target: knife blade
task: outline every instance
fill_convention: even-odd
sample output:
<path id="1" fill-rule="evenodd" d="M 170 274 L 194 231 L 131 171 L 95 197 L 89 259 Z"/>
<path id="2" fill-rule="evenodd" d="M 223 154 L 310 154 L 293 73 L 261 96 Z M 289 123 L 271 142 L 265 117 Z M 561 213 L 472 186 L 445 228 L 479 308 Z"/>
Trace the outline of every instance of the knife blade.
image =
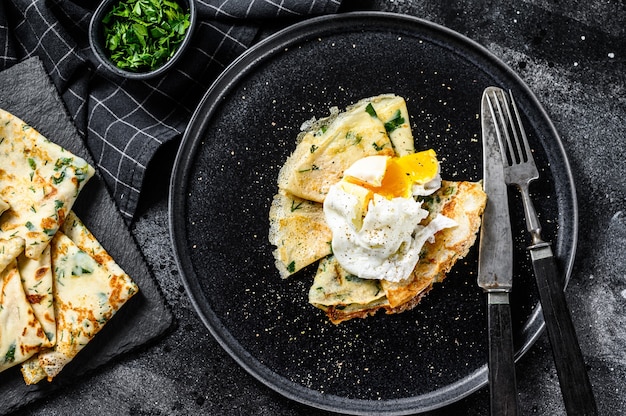
<path id="1" fill-rule="evenodd" d="M 518 408 L 511 317 L 509 294 L 512 289 L 513 244 L 509 213 L 507 187 L 505 181 L 503 161 L 496 133 L 495 121 L 488 95 L 493 87 L 488 87 L 483 93 L 481 104 L 481 113 L 483 152 L 483 186 L 488 198 L 482 219 L 478 267 L 478 284 L 487 294 L 487 304 L 489 347 L 489 360 L 488 358 L 491 415 L 518 415 Z"/>

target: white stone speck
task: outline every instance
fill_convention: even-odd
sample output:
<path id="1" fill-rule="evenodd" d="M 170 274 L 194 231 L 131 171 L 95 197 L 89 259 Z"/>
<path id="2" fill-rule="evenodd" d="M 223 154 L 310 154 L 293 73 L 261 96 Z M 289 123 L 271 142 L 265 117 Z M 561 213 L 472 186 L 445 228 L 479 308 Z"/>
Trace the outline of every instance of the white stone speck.
<path id="1" fill-rule="evenodd" d="M 625 289 L 620 292 L 620 293 L 622 297 L 626 299 L 626 289 Z"/>
<path id="2" fill-rule="evenodd" d="M 611 53 L 608 53 L 608 57 L 612 59 L 616 56 L 615 55 L 613 52 L 609 52 Z"/>

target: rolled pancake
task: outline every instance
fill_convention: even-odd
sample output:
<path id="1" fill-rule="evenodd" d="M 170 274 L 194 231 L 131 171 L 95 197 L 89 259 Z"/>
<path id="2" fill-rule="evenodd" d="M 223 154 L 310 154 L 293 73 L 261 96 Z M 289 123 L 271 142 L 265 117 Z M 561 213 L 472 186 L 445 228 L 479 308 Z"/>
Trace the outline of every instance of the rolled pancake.
<path id="1" fill-rule="evenodd" d="M 14 237 L 7 240 L 0 238 L 0 271 L 4 270 L 14 260 L 23 252 L 25 243 L 23 239 L 19 237 Z"/>
<path id="2" fill-rule="evenodd" d="M 366 156 L 379 155 L 395 156 L 394 146 L 385 128 L 385 120 L 381 120 L 373 109 L 380 97 L 374 97 L 360 101 L 343 112 L 334 109 L 329 117 L 321 119 L 307 126 L 297 139 L 298 144 L 279 172 L 278 183 L 279 189 L 303 199 L 322 203 L 329 188 L 341 179 L 345 170 L 356 161 Z M 408 122 L 393 127 L 395 131 L 402 132 L 401 142 L 406 144 Z M 409 128 L 410 142 L 413 143 Z M 388 104 L 385 108 L 385 115 L 388 110 Z"/>
<path id="3" fill-rule="evenodd" d="M 92 234 L 74 214 L 71 212 L 63 228 L 72 238 L 59 230 L 51 242 L 51 256 L 53 267 L 54 295 L 54 304 L 57 326 L 57 338 L 55 346 L 38 354 L 22 365 L 22 373 L 26 384 L 36 383 L 46 378 L 50 381 L 83 349 L 126 302 L 138 292 L 138 287 L 126 273 L 120 268 Z"/>
<path id="4" fill-rule="evenodd" d="M 0 372 L 23 362 L 41 349 L 43 344 L 47 344 L 48 340 L 25 295 L 16 261 L 14 260 L 0 272 Z"/>
<path id="5" fill-rule="evenodd" d="M 425 243 L 421 251 L 419 260 L 410 277 L 397 283 L 381 280 L 375 280 L 381 289 L 379 293 L 374 290 L 365 291 L 360 285 L 371 286 L 375 283 L 361 279 L 346 280 L 342 275 L 341 266 L 337 264 L 333 267 L 335 276 L 328 277 L 328 270 L 323 274 L 319 268 L 309 295 L 309 302 L 323 310 L 331 321 L 336 324 L 354 318 L 364 318 L 384 309 L 389 314 L 398 313 L 414 308 L 431 289 L 435 283 L 443 281 L 447 274 L 458 260 L 466 256 L 475 241 L 481 222 L 481 218 L 486 202 L 486 196 L 479 182 L 462 182 L 442 181 L 442 186 L 436 193 L 426 198 L 424 202 L 430 213 L 423 223 L 427 225 L 437 214 L 441 214 L 457 222 L 457 226 L 436 232 L 434 241 Z"/>
<path id="6" fill-rule="evenodd" d="M 50 342 L 43 346 L 50 347 L 56 343 L 56 324 L 53 297 L 53 277 L 50 250 L 49 245 L 38 259 L 31 259 L 27 257 L 23 253 L 19 256 L 17 261 L 25 293 L 36 317 L 40 323 L 47 337 Z"/>
<path id="7" fill-rule="evenodd" d="M 18 236 L 25 240 L 25 255 L 29 258 L 38 258 L 63 222 L 83 186 L 94 175 L 94 169 L 83 159 L 74 155 L 61 147 L 51 142 L 26 123 L 10 113 L 0 109 L 0 198 L 10 206 L 2 215 L 0 223 L 0 239 L 8 239 Z"/>
<path id="8" fill-rule="evenodd" d="M 274 196 L 269 215 L 270 223 L 269 240 L 276 248 L 273 253 L 276 260 L 276 266 L 282 278 L 287 277 L 331 253 L 331 244 L 332 235 L 325 221 L 322 204 L 298 198 L 292 195 L 288 195 L 281 191 Z"/>

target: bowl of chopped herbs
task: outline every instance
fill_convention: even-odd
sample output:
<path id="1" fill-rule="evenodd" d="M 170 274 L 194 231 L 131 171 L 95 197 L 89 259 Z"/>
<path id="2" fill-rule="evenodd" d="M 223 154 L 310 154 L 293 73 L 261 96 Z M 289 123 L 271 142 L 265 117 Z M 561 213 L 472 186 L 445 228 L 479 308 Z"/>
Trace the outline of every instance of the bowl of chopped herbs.
<path id="1" fill-rule="evenodd" d="M 104 0 L 93 14 L 90 24 L 89 40 L 93 51 L 100 62 L 113 73 L 130 79 L 145 79 L 155 77 L 162 74 L 174 65 L 183 53 L 190 40 L 196 18 L 194 0 Z"/>

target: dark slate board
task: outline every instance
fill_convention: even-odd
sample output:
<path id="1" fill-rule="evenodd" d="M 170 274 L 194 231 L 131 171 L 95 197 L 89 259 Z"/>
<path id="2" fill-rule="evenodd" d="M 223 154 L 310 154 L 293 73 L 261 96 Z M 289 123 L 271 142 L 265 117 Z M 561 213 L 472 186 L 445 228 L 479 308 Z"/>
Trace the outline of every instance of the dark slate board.
<path id="1" fill-rule="evenodd" d="M 76 213 L 118 263 L 137 283 L 140 290 L 112 319 L 94 339 L 62 372 L 52 383 L 44 381 L 34 386 L 25 386 L 18 366 L 0 373 L 0 415 L 12 412 L 69 384 L 74 383 L 82 376 L 155 339 L 166 332 L 173 324 L 173 317 L 151 273 L 141 252 L 109 193 L 102 178 L 97 173 L 84 188 L 74 206 Z M 95 166 L 91 156 L 70 119 L 56 90 L 39 59 L 31 58 L 0 73 L 0 107 L 12 113 L 35 128 L 47 138 L 85 159 Z"/>

